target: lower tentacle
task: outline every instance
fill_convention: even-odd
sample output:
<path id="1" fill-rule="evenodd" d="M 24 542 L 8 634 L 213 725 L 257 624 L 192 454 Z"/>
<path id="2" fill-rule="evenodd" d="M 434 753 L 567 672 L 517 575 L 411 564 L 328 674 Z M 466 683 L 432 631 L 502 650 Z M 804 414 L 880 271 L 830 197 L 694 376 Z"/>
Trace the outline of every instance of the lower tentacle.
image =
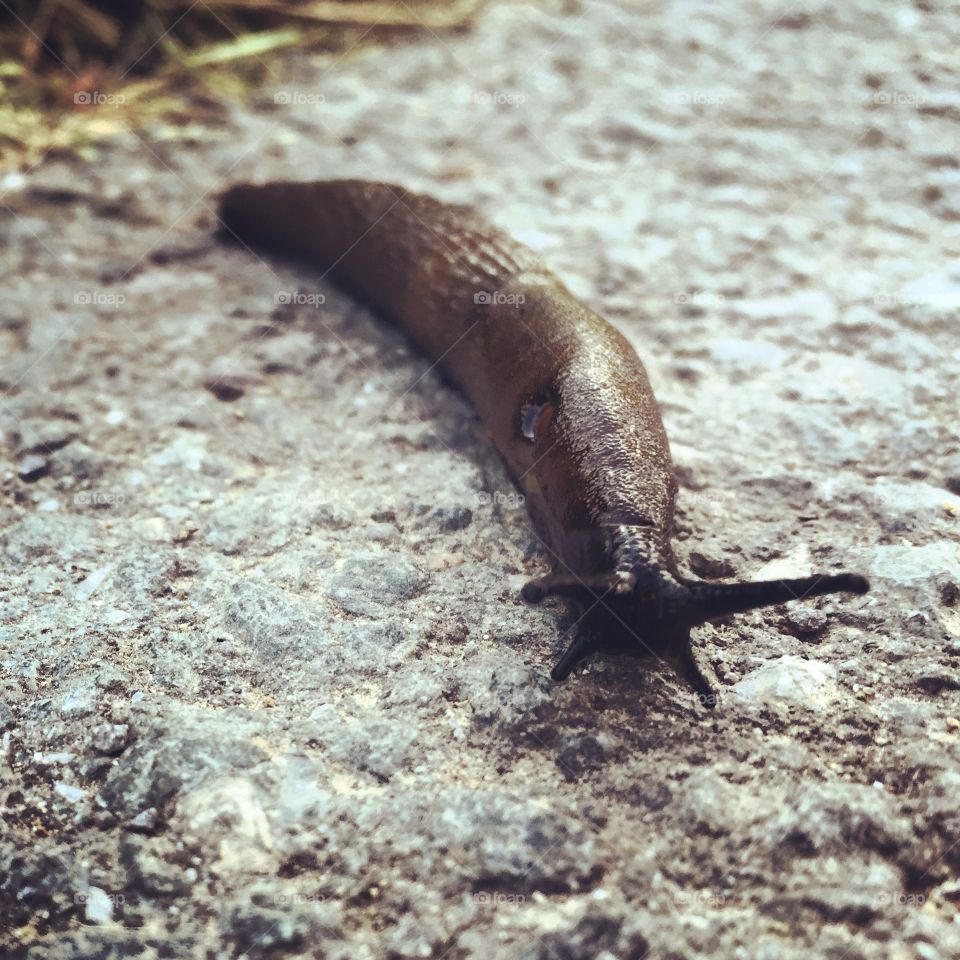
<path id="1" fill-rule="evenodd" d="M 609 571 L 581 577 L 561 570 L 529 581 L 523 588 L 522 597 L 533 604 L 552 594 L 569 598 L 584 610 L 584 623 L 552 672 L 553 680 L 564 680 L 579 663 L 601 648 L 655 653 L 668 659 L 708 706 L 715 704 L 715 695 L 691 653 L 690 628 L 717 617 L 825 594 L 841 592 L 864 594 L 870 589 L 866 578 L 853 573 L 821 574 L 801 578 L 726 584 L 715 584 L 683 578 L 678 575 L 668 543 L 650 527 L 607 526 Z"/>

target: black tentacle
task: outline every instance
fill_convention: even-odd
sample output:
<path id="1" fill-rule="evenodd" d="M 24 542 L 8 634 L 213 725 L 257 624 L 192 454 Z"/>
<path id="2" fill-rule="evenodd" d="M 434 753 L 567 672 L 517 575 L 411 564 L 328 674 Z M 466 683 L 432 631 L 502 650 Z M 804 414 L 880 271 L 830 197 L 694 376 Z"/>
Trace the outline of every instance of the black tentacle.
<path id="1" fill-rule="evenodd" d="M 552 672 L 553 680 L 562 681 L 583 660 L 601 648 L 663 655 L 692 686 L 706 705 L 713 705 L 716 697 L 693 657 L 690 644 L 690 628 L 721 616 L 825 594 L 843 592 L 862 595 L 870 589 L 867 578 L 854 573 L 820 574 L 801 578 L 722 584 L 712 584 L 680 577 L 668 541 L 651 526 L 608 526 L 606 530 L 610 571 L 582 577 L 562 570 L 527 582 L 521 594 L 527 602 L 537 602 L 550 595 L 564 596 L 582 606 L 585 621 Z"/>
<path id="2" fill-rule="evenodd" d="M 850 573 L 815 575 L 803 578 L 723 584 L 692 583 L 686 586 L 686 597 L 680 600 L 672 614 L 688 626 L 694 626 L 719 616 L 831 593 L 844 592 L 864 595 L 869 589 L 869 582 L 864 576 Z"/>

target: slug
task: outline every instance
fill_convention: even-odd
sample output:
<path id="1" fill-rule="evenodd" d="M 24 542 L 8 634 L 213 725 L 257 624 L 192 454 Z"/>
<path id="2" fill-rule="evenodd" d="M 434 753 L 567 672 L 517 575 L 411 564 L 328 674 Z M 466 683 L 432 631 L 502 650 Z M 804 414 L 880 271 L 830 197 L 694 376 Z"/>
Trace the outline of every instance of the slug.
<path id="1" fill-rule="evenodd" d="M 677 484 L 660 412 L 642 363 L 622 333 L 580 303 L 530 250 L 489 224 L 468 207 L 450 205 L 394 185 L 357 179 L 306 183 L 288 182 L 232 186 L 221 198 L 219 215 L 223 234 L 258 248 L 306 259 L 396 325 L 470 401 L 526 499 L 532 522 L 555 559 L 551 574 L 527 582 L 521 596 L 530 603 L 556 594 L 570 600 L 579 614 L 570 645 L 551 672 L 561 682 L 580 662 L 598 650 L 650 654 L 671 664 L 707 699 L 711 690 L 691 651 L 690 628 L 723 615 L 833 592 L 865 593 L 870 587 L 865 577 L 847 572 L 771 581 L 713 585 L 680 574 L 671 545 Z"/>

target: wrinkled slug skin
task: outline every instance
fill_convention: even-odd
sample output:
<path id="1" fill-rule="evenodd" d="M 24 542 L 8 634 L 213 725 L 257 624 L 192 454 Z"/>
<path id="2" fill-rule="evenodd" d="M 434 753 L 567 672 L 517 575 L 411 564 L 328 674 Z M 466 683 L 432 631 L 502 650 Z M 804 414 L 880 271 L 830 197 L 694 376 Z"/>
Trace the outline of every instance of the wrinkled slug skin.
<path id="1" fill-rule="evenodd" d="M 396 325 L 468 397 L 525 495 L 536 527 L 554 552 L 574 571 L 585 573 L 598 568 L 602 546 L 589 534 L 605 523 L 653 527 L 665 541 L 671 529 L 676 488 L 665 430 L 643 366 L 623 335 L 579 303 L 530 251 L 471 212 L 388 184 L 346 180 L 304 184 L 288 183 L 233 187 L 224 195 L 221 218 L 227 230 L 248 244 L 308 259 Z M 544 406 L 533 442 L 522 434 L 524 410 L 529 405 Z"/>
<path id="2" fill-rule="evenodd" d="M 683 577 L 677 572 L 671 541 L 676 486 L 667 438 L 645 369 L 621 333 L 577 301 L 531 252 L 471 212 L 388 184 L 345 180 L 232 187 L 222 198 L 221 217 L 225 232 L 251 245 L 306 258 L 394 323 L 468 397 L 525 495 L 535 527 L 554 554 L 554 572 L 529 582 L 521 593 L 532 603 L 554 594 L 569 598 L 583 612 L 572 642 L 550 674 L 559 681 L 590 654 L 604 648 L 653 655 L 671 662 L 707 702 L 716 699 L 691 650 L 690 627 L 716 617 L 825 593 L 865 593 L 870 585 L 860 574 L 832 573 L 782 580 L 717 585 Z"/>

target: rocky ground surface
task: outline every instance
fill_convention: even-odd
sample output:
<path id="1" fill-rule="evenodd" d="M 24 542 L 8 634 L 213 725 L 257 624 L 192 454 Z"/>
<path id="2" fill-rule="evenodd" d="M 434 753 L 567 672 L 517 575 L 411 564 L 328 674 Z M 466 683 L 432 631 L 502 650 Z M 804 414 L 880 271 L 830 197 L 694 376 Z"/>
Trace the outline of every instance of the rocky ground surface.
<path id="1" fill-rule="evenodd" d="M 55 161 L 4 181 L 0 225 L 5 287 L 0 323 L 3 463 L 0 467 L 0 952 L 9 957 L 419 958 L 939 958 L 960 956 L 960 467 L 957 419 L 960 199 L 957 11 L 936 3 L 743 3 L 491 7 L 471 33 L 423 37 L 347 58 L 294 57 L 256 99 L 196 142 L 131 136 L 104 148 L 95 164 Z M 663 411 L 681 483 L 678 554 L 701 577 L 802 575 L 816 569 L 862 569 L 875 585 L 867 598 L 825 598 L 696 630 L 698 655 L 721 695 L 711 711 L 674 677 L 641 660 L 598 659 L 560 687 L 548 682 L 564 612 L 524 606 L 517 588 L 547 562 L 473 413 L 396 334 L 306 268 L 264 259 L 213 239 L 214 194 L 228 181 L 282 176 L 386 178 L 472 204 L 542 253 L 576 293 L 623 329 L 647 363 Z"/>

